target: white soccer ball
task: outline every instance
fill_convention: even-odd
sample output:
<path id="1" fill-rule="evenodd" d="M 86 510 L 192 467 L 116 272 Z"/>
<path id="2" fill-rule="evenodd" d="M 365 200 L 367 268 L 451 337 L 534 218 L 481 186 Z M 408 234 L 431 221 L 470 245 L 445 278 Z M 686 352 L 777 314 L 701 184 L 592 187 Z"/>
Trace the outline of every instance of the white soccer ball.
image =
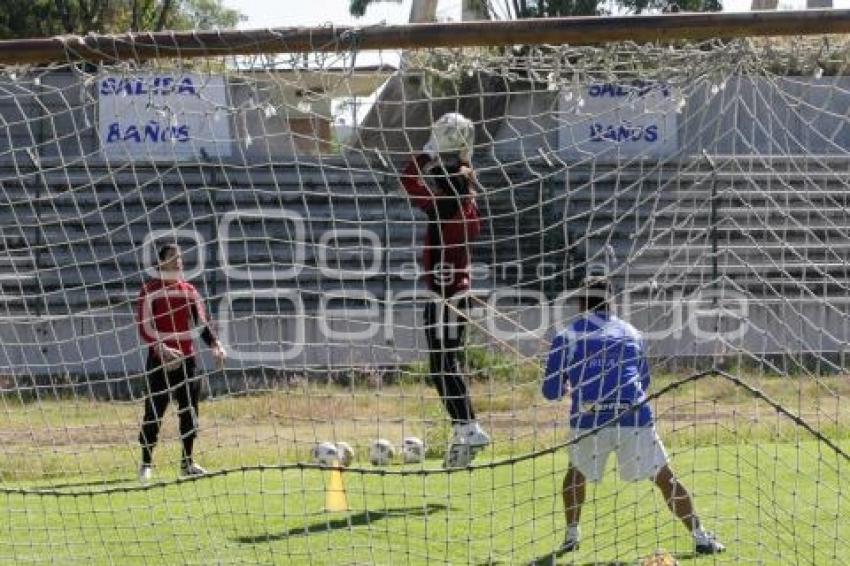
<path id="1" fill-rule="evenodd" d="M 332 466 L 335 462 L 339 462 L 340 458 L 337 446 L 330 442 L 323 442 L 314 446 L 312 453 L 313 463 L 325 466 Z"/>
<path id="2" fill-rule="evenodd" d="M 442 116 L 432 125 L 429 145 L 434 152 L 439 153 L 459 152 L 464 154 L 468 157 L 472 152 L 474 144 L 474 123 L 460 113 L 447 113 Z"/>
<path id="3" fill-rule="evenodd" d="M 372 443 L 370 450 L 370 460 L 373 465 L 378 466 L 386 466 L 391 462 L 395 455 L 395 448 L 390 441 L 383 439 L 378 439 Z"/>
<path id="4" fill-rule="evenodd" d="M 402 455 L 405 463 L 420 463 L 424 459 L 425 451 L 425 447 L 424 443 L 420 438 L 414 437 L 407 437 L 403 439 L 402 448 Z"/>
<path id="5" fill-rule="evenodd" d="M 349 443 L 345 442 L 337 442 L 336 446 L 340 464 L 345 467 L 350 466 L 354 459 L 355 454 L 353 449 Z"/>

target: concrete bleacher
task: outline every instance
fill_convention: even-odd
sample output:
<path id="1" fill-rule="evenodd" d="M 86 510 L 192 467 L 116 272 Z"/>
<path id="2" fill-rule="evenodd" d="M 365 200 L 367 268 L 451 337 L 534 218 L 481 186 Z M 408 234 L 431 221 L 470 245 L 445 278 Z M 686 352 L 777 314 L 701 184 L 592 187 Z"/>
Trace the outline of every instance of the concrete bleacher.
<path id="1" fill-rule="evenodd" d="M 397 364 L 420 358 L 424 345 L 417 307 L 408 297 L 396 306 L 392 323 L 382 317 L 392 299 L 421 287 L 414 273 L 425 229 L 425 215 L 412 208 L 397 184 L 403 151 L 389 152 L 381 165 L 364 153 L 328 155 L 275 154 L 259 128 L 249 146 L 234 127 L 234 153 L 230 160 L 177 163 L 108 163 L 99 152 L 94 125 L 97 103 L 81 73 L 47 74 L 37 89 L 0 78 L 0 273 L 0 370 L 28 374 L 63 372 L 92 375 L 141 371 L 143 356 L 133 324 L 133 302 L 146 274 L 145 242 L 153 233 L 177 230 L 189 271 L 203 263 L 194 280 L 217 317 L 230 308 L 242 343 L 259 340 L 270 354 L 259 361 L 234 361 L 235 366 L 362 366 Z M 609 264 L 618 289 L 638 305 L 631 318 L 639 328 L 653 329 L 688 295 L 703 290 L 733 291 L 750 298 L 752 331 L 742 340 L 722 347 L 752 352 L 837 351 L 847 342 L 848 257 L 850 246 L 846 149 L 850 133 L 845 127 L 831 139 L 812 139 L 804 155 L 750 130 L 753 124 L 794 132 L 803 141 L 808 123 L 787 120 L 790 106 L 780 114 L 738 106 L 701 88 L 691 92 L 679 122 L 679 152 L 667 160 L 633 160 L 626 164 L 600 160 L 571 161 L 558 148 L 558 123 L 551 114 L 557 93 L 512 94 L 500 131 L 474 158 L 483 189 L 478 201 L 486 222 L 474 246 L 474 288 L 484 294 L 503 289 L 539 292 L 550 302 L 572 287 L 590 264 Z M 341 327 L 359 327 L 353 320 L 375 302 L 381 311 L 379 340 L 329 339 L 321 333 L 320 313 L 329 303 L 349 309 Z M 717 349 L 684 332 L 653 343 L 657 356 L 697 355 Z M 284 359 L 271 354 L 293 340 L 293 312 L 302 308 L 304 351 Z M 744 99 L 750 90 L 793 88 L 768 81 L 742 81 L 726 91 Z M 850 82 L 843 76 L 826 85 L 843 95 L 828 103 L 842 108 Z M 541 347 L 537 337 L 518 345 L 531 354 Z M 798 89 L 797 97 L 820 96 L 814 89 Z M 703 158 L 704 150 L 714 156 L 716 171 Z M 233 91 L 234 106 L 247 95 Z"/>
<path id="2" fill-rule="evenodd" d="M 400 306 L 393 341 L 380 344 L 325 340 L 317 329 L 320 301 L 334 292 L 349 294 L 331 301 L 354 312 L 369 305 L 364 293 L 382 305 L 399 293 L 410 292 L 420 284 L 410 270 L 417 262 L 426 220 L 401 193 L 395 170 L 347 169 L 344 160 L 319 165 L 240 167 L 214 166 L 171 167 L 164 171 L 63 170 L 28 176 L 5 170 L 1 180 L 0 224 L 4 227 L 0 259 L 5 365 L 26 364 L 30 373 L 61 367 L 89 372 L 139 370 L 142 358 L 132 321 L 133 301 L 146 274 L 145 243 L 154 231 L 178 230 L 190 272 L 203 259 L 196 283 L 218 316 L 224 297 L 238 297 L 230 305 L 241 323 L 270 314 L 291 316 L 295 307 L 287 296 L 247 300 L 245 295 L 297 290 L 308 326 L 305 338 L 310 346 L 283 365 L 370 365 L 415 359 L 422 347 L 413 303 Z M 654 175 L 576 170 L 555 174 L 522 163 L 504 164 L 480 160 L 484 230 L 473 249 L 475 263 L 488 268 L 476 271 L 475 288 L 485 293 L 503 288 L 541 291 L 550 300 L 573 285 L 588 262 L 606 262 L 601 250 L 609 245 L 615 256 L 614 277 L 620 289 L 632 289 L 632 301 L 655 301 L 662 314 L 674 295 L 720 287 L 757 297 L 755 308 L 781 301 L 802 323 L 818 309 L 831 311 L 836 324 L 844 325 L 842 301 L 846 301 L 850 240 L 844 183 L 833 175 L 771 170 L 740 172 L 694 168 L 685 173 L 660 166 Z M 230 235 L 226 247 L 232 271 L 227 271 L 219 247 L 228 216 Z M 637 324 L 652 325 L 656 312 L 646 308 L 635 313 Z M 818 339 L 803 329 L 788 339 L 806 341 Z M 328 266 L 342 273 L 319 270 L 322 250 Z M 293 217 L 299 217 L 303 234 L 297 237 Z M 338 241 L 326 234 L 344 229 Z M 762 312 L 765 326 L 772 315 Z"/>

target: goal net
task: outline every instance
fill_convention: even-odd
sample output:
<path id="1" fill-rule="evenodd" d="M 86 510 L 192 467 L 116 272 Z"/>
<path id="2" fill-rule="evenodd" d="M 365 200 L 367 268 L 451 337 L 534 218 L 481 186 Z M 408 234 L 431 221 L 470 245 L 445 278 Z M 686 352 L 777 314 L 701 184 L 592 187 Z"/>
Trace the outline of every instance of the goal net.
<path id="1" fill-rule="evenodd" d="M 659 466 L 647 470 L 647 453 L 626 450 L 632 422 L 650 406 L 672 470 L 688 491 L 701 526 L 727 547 L 717 560 L 729 564 L 839 564 L 850 555 L 848 313 L 850 261 L 850 47 L 845 36 L 572 45 L 528 45 L 371 51 L 358 49 L 358 33 L 306 53 L 289 53 L 285 33 L 274 52 L 239 56 L 214 48 L 167 49 L 151 59 L 148 39 L 82 51 L 73 42 L 53 63 L 0 66 L 0 562 L 237 563 L 671 563 L 695 557 L 695 540 L 651 480 Z M 549 401 L 541 394 L 549 348 L 559 331 L 574 341 L 587 277 L 605 278 L 611 313 L 640 331 L 651 374 L 641 396 L 624 376 L 596 399 Z M 579 549 L 565 553 L 564 477 L 588 439 L 600 448 L 613 431 L 615 455 L 596 484 L 587 463 Z M 458 146 L 430 157 L 432 125 L 449 112 L 471 121 L 470 174 L 459 173 Z M 570 412 L 618 415 L 588 428 L 570 428 Z M 608 356 L 607 376 L 635 363 Z M 439 283 L 441 263 L 453 268 L 458 281 Z M 679 493 L 672 505 L 681 517 L 687 498 Z M 450 463 L 453 443 L 468 450 Z M 131 56 L 144 43 L 148 57 Z"/>

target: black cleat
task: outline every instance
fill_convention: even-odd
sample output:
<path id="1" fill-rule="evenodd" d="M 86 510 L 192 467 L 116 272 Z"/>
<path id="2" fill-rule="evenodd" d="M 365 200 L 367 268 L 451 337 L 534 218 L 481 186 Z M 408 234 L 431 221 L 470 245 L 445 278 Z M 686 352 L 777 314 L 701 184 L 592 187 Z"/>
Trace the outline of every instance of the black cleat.
<path id="1" fill-rule="evenodd" d="M 579 550 L 579 540 L 577 540 L 567 538 L 564 542 L 559 549 L 559 553 L 567 553 Z"/>
<path id="2" fill-rule="evenodd" d="M 725 551 L 725 546 L 717 540 L 715 534 L 706 532 L 706 536 L 697 541 L 696 540 L 695 549 L 696 554 L 704 555 L 717 554 Z"/>

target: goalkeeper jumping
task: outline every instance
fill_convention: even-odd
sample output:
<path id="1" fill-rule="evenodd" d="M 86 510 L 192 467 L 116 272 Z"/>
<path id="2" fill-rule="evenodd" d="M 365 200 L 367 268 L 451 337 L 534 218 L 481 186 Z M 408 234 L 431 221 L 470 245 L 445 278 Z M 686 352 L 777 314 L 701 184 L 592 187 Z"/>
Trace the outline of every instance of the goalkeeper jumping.
<path id="1" fill-rule="evenodd" d="M 414 204 L 428 215 L 428 224 L 422 259 L 427 286 L 437 296 L 425 306 L 424 321 L 429 351 L 430 374 L 453 424 L 453 435 L 444 464 L 446 468 L 460 468 L 468 466 L 477 453 L 490 443 L 490 438 L 477 421 L 468 389 L 460 370 L 458 356 L 463 344 L 466 321 L 464 312 L 467 307 L 463 294 L 470 289 L 470 242 L 480 233 L 481 227 L 474 186 L 475 180 L 470 158 L 473 133 L 472 123 L 460 114 L 445 114 L 434 124 L 431 137 L 421 153 L 413 157 L 402 173 L 401 182 Z"/>
<path id="2" fill-rule="evenodd" d="M 697 554 L 712 554 L 724 551 L 724 546 L 710 533 L 703 529 L 689 492 L 677 479 L 670 467 L 667 453 L 656 431 L 652 411 L 646 401 L 650 375 L 643 338 L 634 327 L 609 312 L 609 288 L 604 278 L 589 278 L 579 297 L 580 316 L 555 337 L 548 359 L 542 393 L 548 400 L 558 400 L 571 393 L 570 439 L 595 431 L 569 446 L 569 466 L 563 482 L 563 493 L 567 530 L 561 552 L 578 550 L 580 541 L 579 521 L 585 498 L 586 481 L 600 482 L 609 454 L 616 451 L 620 476 L 625 481 L 651 479 L 660 490 L 669 508 L 691 533 Z"/>
<path id="3" fill-rule="evenodd" d="M 172 395 L 177 402 L 182 446 L 181 473 L 185 476 L 205 475 L 206 471 L 193 461 L 193 448 L 198 426 L 198 404 L 200 393 L 200 380 L 194 377 L 196 365 L 193 338 L 193 327 L 202 325 L 201 337 L 210 348 L 217 363 L 222 365 L 226 356 L 224 349 L 213 333 L 206 315 L 202 299 L 194 286 L 184 279 L 181 251 L 176 244 L 165 244 L 158 252 L 158 266 L 159 276 L 145 283 L 140 292 L 137 307 L 137 318 L 140 336 L 148 346 L 146 376 L 147 394 L 139 439 L 143 456 L 138 476 L 143 483 L 152 478 L 152 453 L 157 441 L 163 416 Z"/>

